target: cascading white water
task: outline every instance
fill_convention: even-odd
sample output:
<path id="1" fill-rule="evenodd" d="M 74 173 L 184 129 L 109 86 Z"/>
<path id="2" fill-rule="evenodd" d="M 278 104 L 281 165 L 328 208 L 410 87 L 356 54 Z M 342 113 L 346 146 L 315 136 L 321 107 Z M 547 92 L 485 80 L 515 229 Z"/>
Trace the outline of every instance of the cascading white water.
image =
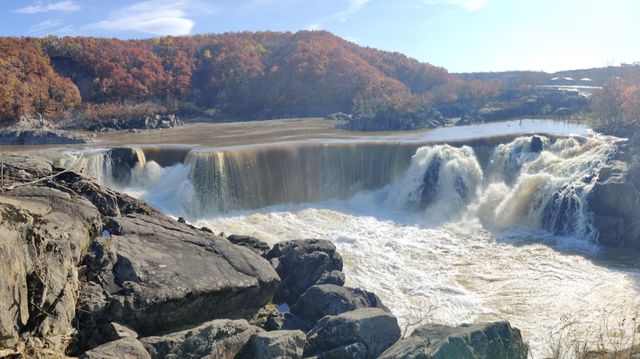
<path id="1" fill-rule="evenodd" d="M 523 330 L 537 359 L 549 355 L 550 338 L 572 320 L 576 329 L 590 331 L 605 313 L 613 323 L 629 313 L 625 309 L 640 306 L 638 270 L 590 259 L 598 252 L 586 199 L 600 169 L 615 150 L 616 139 L 597 135 L 584 138 L 542 138 L 542 151 L 531 150 L 532 137 L 524 136 L 489 150 L 485 147 L 440 145 L 421 146 L 317 147 L 262 149 L 253 147 L 228 151 L 193 150 L 165 168 L 152 159 L 132 169 L 129 184 L 115 186 L 148 201 L 170 215 L 183 216 L 198 226 L 206 226 L 217 232 L 250 234 L 270 242 L 305 237 L 325 238 L 334 241 L 344 259 L 347 284 L 375 291 L 400 319 L 401 325 L 414 321 L 432 304 L 431 320 L 451 324 L 477 320 L 507 319 Z M 83 161 L 86 173 L 96 173 L 99 179 L 108 178 L 113 169 L 92 164 L 105 156 Z"/>

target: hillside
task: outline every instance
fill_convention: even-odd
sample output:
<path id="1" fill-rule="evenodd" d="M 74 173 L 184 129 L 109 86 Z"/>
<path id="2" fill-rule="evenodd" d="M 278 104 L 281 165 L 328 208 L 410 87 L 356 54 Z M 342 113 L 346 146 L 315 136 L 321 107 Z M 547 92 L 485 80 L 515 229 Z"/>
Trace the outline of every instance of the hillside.
<path id="1" fill-rule="evenodd" d="M 296 33 L 259 32 L 160 38 L 148 40 L 125 40 L 78 37 L 16 38 L 0 38 L 0 119 L 8 121 L 38 113 L 52 119 L 68 118 L 73 115 L 89 120 L 102 117 L 138 116 L 150 113 L 172 112 L 188 115 L 202 115 L 225 119 L 269 118 L 295 116 L 323 116 L 334 111 L 373 113 L 383 107 L 405 108 L 431 103 L 453 102 L 461 98 L 495 93 L 496 88 L 479 81 L 463 81 L 440 68 L 397 54 L 361 47 L 323 31 L 301 31 Z"/>
<path id="2" fill-rule="evenodd" d="M 124 40 L 84 37 L 0 38 L 0 123 L 10 124 L 21 118 L 45 118 L 51 122 L 89 129 L 112 128 L 143 128 L 151 121 L 156 127 L 161 122 L 176 122 L 169 114 L 177 114 L 185 118 L 202 118 L 237 121 L 275 118 L 321 116 L 341 112 L 353 114 L 353 120 L 346 123 L 343 128 L 364 130 L 409 129 L 444 125 L 450 117 L 465 117 L 464 123 L 527 116 L 562 116 L 589 111 L 589 101 L 575 94 L 539 89 L 534 86 L 547 83 L 552 76 L 592 77 L 594 85 L 600 85 L 615 76 L 629 77 L 639 72 L 640 66 L 579 70 L 554 74 L 539 72 L 516 72 L 461 74 L 450 74 L 446 69 L 417 61 L 404 55 L 359 46 L 324 31 L 301 31 L 296 33 L 286 32 L 250 32 L 170 37 L 141 40 Z"/>

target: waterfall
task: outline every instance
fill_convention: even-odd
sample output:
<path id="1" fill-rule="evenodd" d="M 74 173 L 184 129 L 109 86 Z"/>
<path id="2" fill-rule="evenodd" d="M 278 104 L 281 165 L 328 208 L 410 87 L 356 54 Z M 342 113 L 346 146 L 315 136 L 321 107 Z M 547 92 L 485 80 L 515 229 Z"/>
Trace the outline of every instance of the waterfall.
<path id="1" fill-rule="evenodd" d="M 543 145 L 541 151 L 532 151 L 529 146 L 532 138 L 525 137 L 497 146 L 493 157 L 487 169 L 488 174 L 481 197 L 475 208 L 478 218 L 488 227 L 503 229 L 522 227 L 534 229 L 544 229 L 556 235 L 575 235 L 589 239 L 595 239 L 598 235 L 592 226 L 587 197 L 597 179 L 597 174 L 616 149 L 615 139 L 603 136 L 593 136 L 589 138 L 542 139 Z"/>
<path id="2" fill-rule="evenodd" d="M 423 210 L 429 207 L 437 208 L 436 212 L 440 215 L 448 216 L 458 212 L 474 198 L 483 177 L 482 170 L 473 150 L 470 146 L 454 147 L 449 145 L 421 146 L 412 158 L 411 164 L 401 180 L 385 189 L 394 206 L 399 207 L 404 207 L 416 210 Z"/>
<path id="3" fill-rule="evenodd" d="M 359 143 L 345 143 L 279 144 L 221 149 L 203 149 L 148 147 L 127 149 L 117 148 L 67 156 L 65 163 L 107 184 L 139 196 L 171 214 L 199 218 L 243 210 L 250 210 L 281 204 L 318 202 L 328 200 L 345 200 L 357 194 L 369 196 L 373 205 L 424 213 L 425 218 L 454 219 L 464 215 L 477 217 L 485 227 L 498 230 L 516 228 L 540 229 L 559 235 L 575 235 L 589 239 L 596 238 L 587 202 L 587 197 L 601 168 L 616 148 L 615 138 L 593 135 L 588 137 L 558 138 L 523 136 L 506 143 L 492 145 L 482 142 L 456 146 L 446 144 L 430 145 L 385 142 Z"/>
<path id="4" fill-rule="evenodd" d="M 362 191 L 374 190 L 399 179 L 409 163 L 416 146 L 393 144 L 321 144 L 314 146 L 272 146 L 265 148 L 253 148 L 237 150 L 217 151 L 194 150 L 188 154 L 185 163 L 190 169 L 189 177 L 193 184 L 198 197 L 195 202 L 200 213 L 220 213 L 235 210 L 259 208 L 275 204 L 314 202 L 329 199 L 344 199 Z"/>

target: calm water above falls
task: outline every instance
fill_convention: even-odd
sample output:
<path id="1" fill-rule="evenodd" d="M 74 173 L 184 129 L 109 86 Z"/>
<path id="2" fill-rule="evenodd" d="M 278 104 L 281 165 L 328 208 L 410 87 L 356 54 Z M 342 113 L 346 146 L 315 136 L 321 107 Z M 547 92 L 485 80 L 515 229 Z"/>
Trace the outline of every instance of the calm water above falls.
<path id="1" fill-rule="evenodd" d="M 404 324 L 415 321 L 432 305 L 431 320 L 453 324 L 477 320 L 507 319 L 523 330 L 536 358 L 545 356 L 560 331 L 600 331 L 603 325 L 615 330 L 623 317 L 631 317 L 640 303 L 638 269 L 602 259 L 585 202 L 596 172 L 616 148 L 616 139 L 591 133 L 585 127 L 548 121 L 514 121 L 507 123 L 401 134 L 384 134 L 366 138 L 353 135 L 287 134 L 296 143 L 285 143 L 272 136 L 273 145 L 225 148 L 214 139 L 207 140 L 212 149 L 163 149 L 142 147 L 139 151 L 140 161 L 125 184 L 110 177 L 111 169 L 100 151 L 83 152 L 67 159 L 104 181 L 142 198 L 171 215 L 187 217 L 191 221 L 227 233 L 250 234 L 273 243 L 280 240 L 310 237 L 331 239 L 344 257 L 348 285 L 359 286 L 377 292 Z M 532 132 L 571 137 L 542 137 L 543 152 L 532 151 L 532 136 L 501 139 L 499 144 L 467 140 L 497 136 L 528 134 Z M 455 142 L 455 146 L 435 142 Z"/>

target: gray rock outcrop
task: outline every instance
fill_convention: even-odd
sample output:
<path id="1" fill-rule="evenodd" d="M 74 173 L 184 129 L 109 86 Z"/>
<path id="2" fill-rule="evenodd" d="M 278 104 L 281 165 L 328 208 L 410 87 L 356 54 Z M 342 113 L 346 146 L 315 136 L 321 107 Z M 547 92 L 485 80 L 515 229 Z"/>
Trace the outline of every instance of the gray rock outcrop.
<path id="1" fill-rule="evenodd" d="M 308 345 L 305 350 L 305 355 L 312 356 L 327 352 L 343 346 L 358 343 L 363 344 L 367 350 L 365 358 L 375 358 L 399 339 L 401 334 L 395 317 L 381 308 L 362 308 L 335 316 L 326 316 L 317 322 L 314 328 L 307 333 L 307 339 Z"/>
<path id="2" fill-rule="evenodd" d="M 237 359 L 291 359 L 302 358 L 306 341 L 306 336 L 301 330 L 283 330 L 281 331 L 273 331 L 254 334 L 247 345 Z"/>
<path id="3" fill-rule="evenodd" d="M 246 345 L 254 334 L 259 333 L 262 329 L 249 325 L 246 320 L 239 320 L 217 319 L 194 328 L 160 336 L 153 336 L 142 338 L 141 342 L 154 359 L 166 358 L 186 358 L 234 359 Z"/>
<path id="4" fill-rule="evenodd" d="M 306 290 L 317 282 L 325 273 L 329 273 L 335 270 L 341 271 L 343 265 L 342 258 L 337 252 L 334 244 L 327 240 L 313 239 L 285 241 L 276 244 L 267 255 L 268 258 L 280 277 L 282 282 L 280 287 L 274 296 L 274 302 L 279 303 L 295 303 L 298 297 L 303 294 Z"/>
<path id="5" fill-rule="evenodd" d="M 629 164 L 621 161 L 614 161 L 600 171 L 597 182 L 588 197 L 589 207 L 593 213 L 594 225 L 599 232 L 598 240 L 600 244 L 611 247 L 632 247 L 640 249 L 640 202 L 640 190 L 634 183 L 630 175 Z"/>
<path id="6" fill-rule="evenodd" d="M 226 237 L 229 241 L 236 245 L 245 247 L 253 251 L 257 254 L 261 256 L 266 257 L 271 248 L 267 243 L 260 240 L 254 237 L 243 235 L 237 235 L 233 234 Z"/>
<path id="7" fill-rule="evenodd" d="M 336 315 L 360 308 L 375 307 L 381 308 L 388 311 L 378 296 L 373 293 L 357 288 L 348 288 L 330 284 L 325 284 L 311 286 L 296 302 L 291 309 L 293 313 L 308 321 L 315 322 L 323 317 L 327 315 Z"/>
<path id="8" fill-rule="evenodd" d="M 469 359 L 526 359 L 528 355 L 528 347 L 523 341 L 519 330 L 511 327 L 508 322 L 496 322 L 494 323 L 481 323 L 456 327 L 432 324 L 425 325 L 416 329 L 408 338 L 400 340 L 381 354 L 379 358 L 384 359 L 409 359 L 414 358 L 435 359 L 446 358 Z"/>
<path id="9" fill-rule="evenodd" d="M 94 273 L 92 280 L 104 279 L 103 287 L 110 295 L 109 302 L 103 314 L 108 320 L 127 324 L 144 336 L 153 335 L 215 318 L 248 318 L 269 302 L 279 283 L 279 278 L 268 262 L 248 249 L 236 246 L 224 239 L 209 233 L 193 229 L 185 225 L 162 216 L 131 214 L 126 217 L 110 218 L 117 223 L 121 234 L 98 239 L 90 249 L 87 263 Z"/>
<path id="10" fill-rule="evenodd" d="M 59 337 L 66 336 L 72 327 L 79 290 L 78 270 L 83 252 L 89 244 L 91 238 L 100 228 L 99 213 L 91 203 L 56 189 L 28 186 L 23 186 L 0 195 L 0 232 L 2 236 L 0 243 L 0 274 L 0 323 L 0 346 L 12 346 L 18 341 L 20 332 L 26 332 L 36 336 Z"/>
<path id="11" fill-rule="evenodd" d="M 1 154 L 4 179 L 10 178 L 13 182 L 3 182 L 0 197 L 0 232 L 7 236 L 0 245 L 4 260 L 0 265 L 5 273 L 13 273 L 0 279 L 0 296 L 7 307 L 0 310 L 0 347 L 14 346 L 23 335 L 51 338 L 69 334 L 73 323 L 80 329 L 70 350 L 74 353 L 80 353 L 121 336 L 113 327 L 115 322 L 129 327 L 144 336 L 163 334 L 218 318 L 248 318 L 269 302 L 279 284 L 278 275 L 268 261 L 250 250 L 233 244 L 226 239 L 173 220 L 134 199 L 109 190 L 76 173 L 56 168 L 44 159 Z"/>
<path id="12" fill-rule="evenodd" d="M 151 357 L 141 342 L 133 338 L 124 338 L 118 340 L 106 343 L 82 354 L 79 358 L 82 359 L 151 359 Z"/>

